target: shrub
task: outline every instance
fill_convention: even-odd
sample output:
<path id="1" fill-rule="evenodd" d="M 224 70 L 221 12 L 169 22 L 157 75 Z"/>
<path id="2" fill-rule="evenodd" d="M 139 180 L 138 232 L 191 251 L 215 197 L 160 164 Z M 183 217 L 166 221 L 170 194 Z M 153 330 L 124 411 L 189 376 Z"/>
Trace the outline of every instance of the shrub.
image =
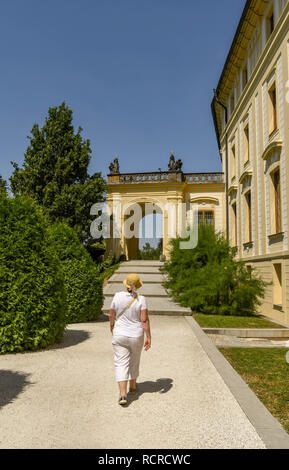
<path id="1" fill-rule="evenodd" d="M 76 233 L 73 229 L 62 223 L 58 223 L 51 226 L 50 232 L 55 244 L 56 251 L 61 263 L 63 271 L 68 306 L 66 319 L 67 323 L 76 323 L 94 320 L 99 316 L 103 304 L 102 281 L 102 277 L 100 273 L 100 267 L 95 264 L 85 248 L 81 243 Z"/>
<path id="2" fill-rule="evenodd" d="M 235 259 L 235 250 L 230 247 L 229 243 L 220 233 L 216 233 L 212 227 L 204 225 L 199 227 L 198 245 L 194 249 L 180 250 L 180 239 L 174 239 L 171 243 L 171 257 L 161 270 L 168 275 L 168 281 L 164 283 L 165 287 L 170 290 L 174 299 L 185 307 L 190 307 L 193 311 L 209 314 L 238 315 L 250 315 L 256 313 L 260 300 L 264 295 L 266 283 L 258 277 L 253 270 L 249 271 L 245 263 Z"/>
<path id="3" fill-rule="evenodd" d="M 65 326 L 65 312 L 66 306 L 64 284 L 60 263 L 54 251 L 54 246 L 49 237 L 47 224 L 40 211 L 32 201 L 19 198 L 9 199 L 2 195 L 0 199 L 0 353 L 17 352 L 25 350 L 34 350 L 46 347 L 60 340 L 63 334 Z"/>
<path id="4" fill-rule="evenodd" d="M 118 262 L 117 261 L 115 255 L 111 254 L 110 253 L 107 257 L 101 256 L 100 273 L 102 280 L 103 287 L 105 285 L 106 285 L 108 280 L 114 273 L 118 268 L 120 263 Z"/>

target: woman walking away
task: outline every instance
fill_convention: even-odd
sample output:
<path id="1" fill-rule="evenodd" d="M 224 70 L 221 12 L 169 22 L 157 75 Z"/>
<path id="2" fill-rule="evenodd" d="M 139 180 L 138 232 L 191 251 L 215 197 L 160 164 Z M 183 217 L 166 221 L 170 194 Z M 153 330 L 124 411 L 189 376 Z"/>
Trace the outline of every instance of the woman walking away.
<path id="1" fill-rule="evenodd" d="M 118 403 L 121 405 L 127 405 L 127 382 L 130 381 L 129 388 L 129 392 L 134 394 L 138 392 L 136 381 L 139 375 L 139 366 L 141 354 L 143 346 L 146 351 L 150 349 L 151 345 L 151 340 L 150 325 L 145 297 L 136 292 L 143 284 L 141 280 L 137 274 L 129 274 L 123 283 L 127 291 L 122 291 L 115 294 L 110 309 L 110 328 L 113 335 L 112 342 L 114 353 L 114 361 L 117 381 L 119 386 L 120 396 Z M 145 332 L 146 338 L 144 343 L 144 334 Z"/>

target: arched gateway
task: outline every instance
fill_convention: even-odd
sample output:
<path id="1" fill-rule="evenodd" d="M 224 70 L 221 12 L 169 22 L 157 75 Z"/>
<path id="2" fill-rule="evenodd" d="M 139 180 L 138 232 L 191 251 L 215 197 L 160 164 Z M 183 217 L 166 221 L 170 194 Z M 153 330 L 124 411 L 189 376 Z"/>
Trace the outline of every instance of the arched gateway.
<path id="1" fill-rule="evenodd" d="M 172 153 L 169 164 L 169 170 L 147 173 L 120 173 L 117 157 L 110 166 L 107 185 L 107 203 L 111 213 L 114 217 L 114 225 L 115 231 L 111 230 L 114 235 L 107 239 L 107 254 L 113 254 L 118 258 L 123 254 L 127 260 L 137 260 L 139 237 L 139 221 L 146 215 L 154 213 L 162 214 L 163 228 L 163 253 L 168 259 L 169 255 L 169 243 L 175 228 L 175 236 L 180 235 L 184 220 L 190 220 L 191 204 L 198 204 L 198 217 L 199 223 L 213 224 L 218 231 L 225 231 L 225 187 L 223 173 L 183 173 L 181 160 L 175 161 Z M 134 216 L 134 223 L 132 223 L 132 216 Z"/>

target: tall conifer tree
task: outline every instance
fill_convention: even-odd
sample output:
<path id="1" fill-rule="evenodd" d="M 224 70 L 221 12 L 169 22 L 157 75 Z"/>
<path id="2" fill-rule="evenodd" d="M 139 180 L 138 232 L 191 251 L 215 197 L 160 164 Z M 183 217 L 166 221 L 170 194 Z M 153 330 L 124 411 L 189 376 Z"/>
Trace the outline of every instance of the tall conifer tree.
<path id="1" fill-rule="evenodd" d="M 0 176 L 0 194 L 5 194 L 6 196 L 7 192 L 7 182 L 3 179 L 1 175 Z"/>
<path id="2" fill-rule="evenodd" d="M 14 172 L 10 179 L 12 192 L 16 195 L 28 196 L 34 199 L 43 209 L 51 221 L 62 221 L 75 229 L 80 239 L 88 243 L 91 242 L 89 230 L 92 219 L 90 215 L 90 208 L 94 203 L 102 201 L 105 188 L 105 182 L 100 172 L 89 176 L 88 167 L 91 157 L 90 141 L 83 139 L 81 135 L 82 130 L 80 126 L 76 133 L 72 124 L 73 112 L 64 102 L 58 107 L 49 108 L 48 115 L 42 128 L 36 123 L 31 130 L 30 143 L 24 155 L 24 163 L 22 168 L 12 161 Z"/>

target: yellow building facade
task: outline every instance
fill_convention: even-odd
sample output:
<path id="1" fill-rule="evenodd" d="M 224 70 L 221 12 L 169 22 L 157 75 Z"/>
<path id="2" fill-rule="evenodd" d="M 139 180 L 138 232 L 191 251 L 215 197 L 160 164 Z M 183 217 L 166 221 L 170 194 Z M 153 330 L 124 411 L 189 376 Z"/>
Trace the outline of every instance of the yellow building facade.
<path id="1" fill-rule="evenodd" d="M 162 215 L 162 225 L 163 253 L 168 260 L 170 253 L 170 240 L 178 236 L 182 236 L 182 228 L 191 225 L 192 212 L 198 210 L 198 217 L 200 221 L 213 225 L 217 231 L 225 232 L 225 186 L 223 173 L 184 173 L 180 171 L 168 171 L 166 172 L 136 173 L 112 173 L 108 175 L 107 188 L 107 204 L 109 208 L 109 213 L 113 216 L 116 227 L 115 234 L 106 241 L 107 253 L 115 255 L 117 259 L 123 254 L 127 260 L 134 260 L 138 258 L 139 238 L 139 224 L 144 216 L 154 212 Z M 132 216 L 136 219 L 134 228 L 135 235 L 131 238 L 126 237 L 125 224 Z M 113 235 L 113 230 L 111 226 L 111 234 Z"/>
<path id="2" fill-rule="evenodd" d="M 243 13 L 218 84 L 212 104 L 212 110 L 225 178 L 226 191 L 226 219 L 227 233 L 232 245 L 238 248 L 238 258 L 246 261 L 248 265 L 254 267 L 264 280 L 272 284 L 266 288 L 266 295 L 259 312 L 289 324 L 289 257 L 288 222 L 289 200 L 289 0 L 247 0 Z"/>

